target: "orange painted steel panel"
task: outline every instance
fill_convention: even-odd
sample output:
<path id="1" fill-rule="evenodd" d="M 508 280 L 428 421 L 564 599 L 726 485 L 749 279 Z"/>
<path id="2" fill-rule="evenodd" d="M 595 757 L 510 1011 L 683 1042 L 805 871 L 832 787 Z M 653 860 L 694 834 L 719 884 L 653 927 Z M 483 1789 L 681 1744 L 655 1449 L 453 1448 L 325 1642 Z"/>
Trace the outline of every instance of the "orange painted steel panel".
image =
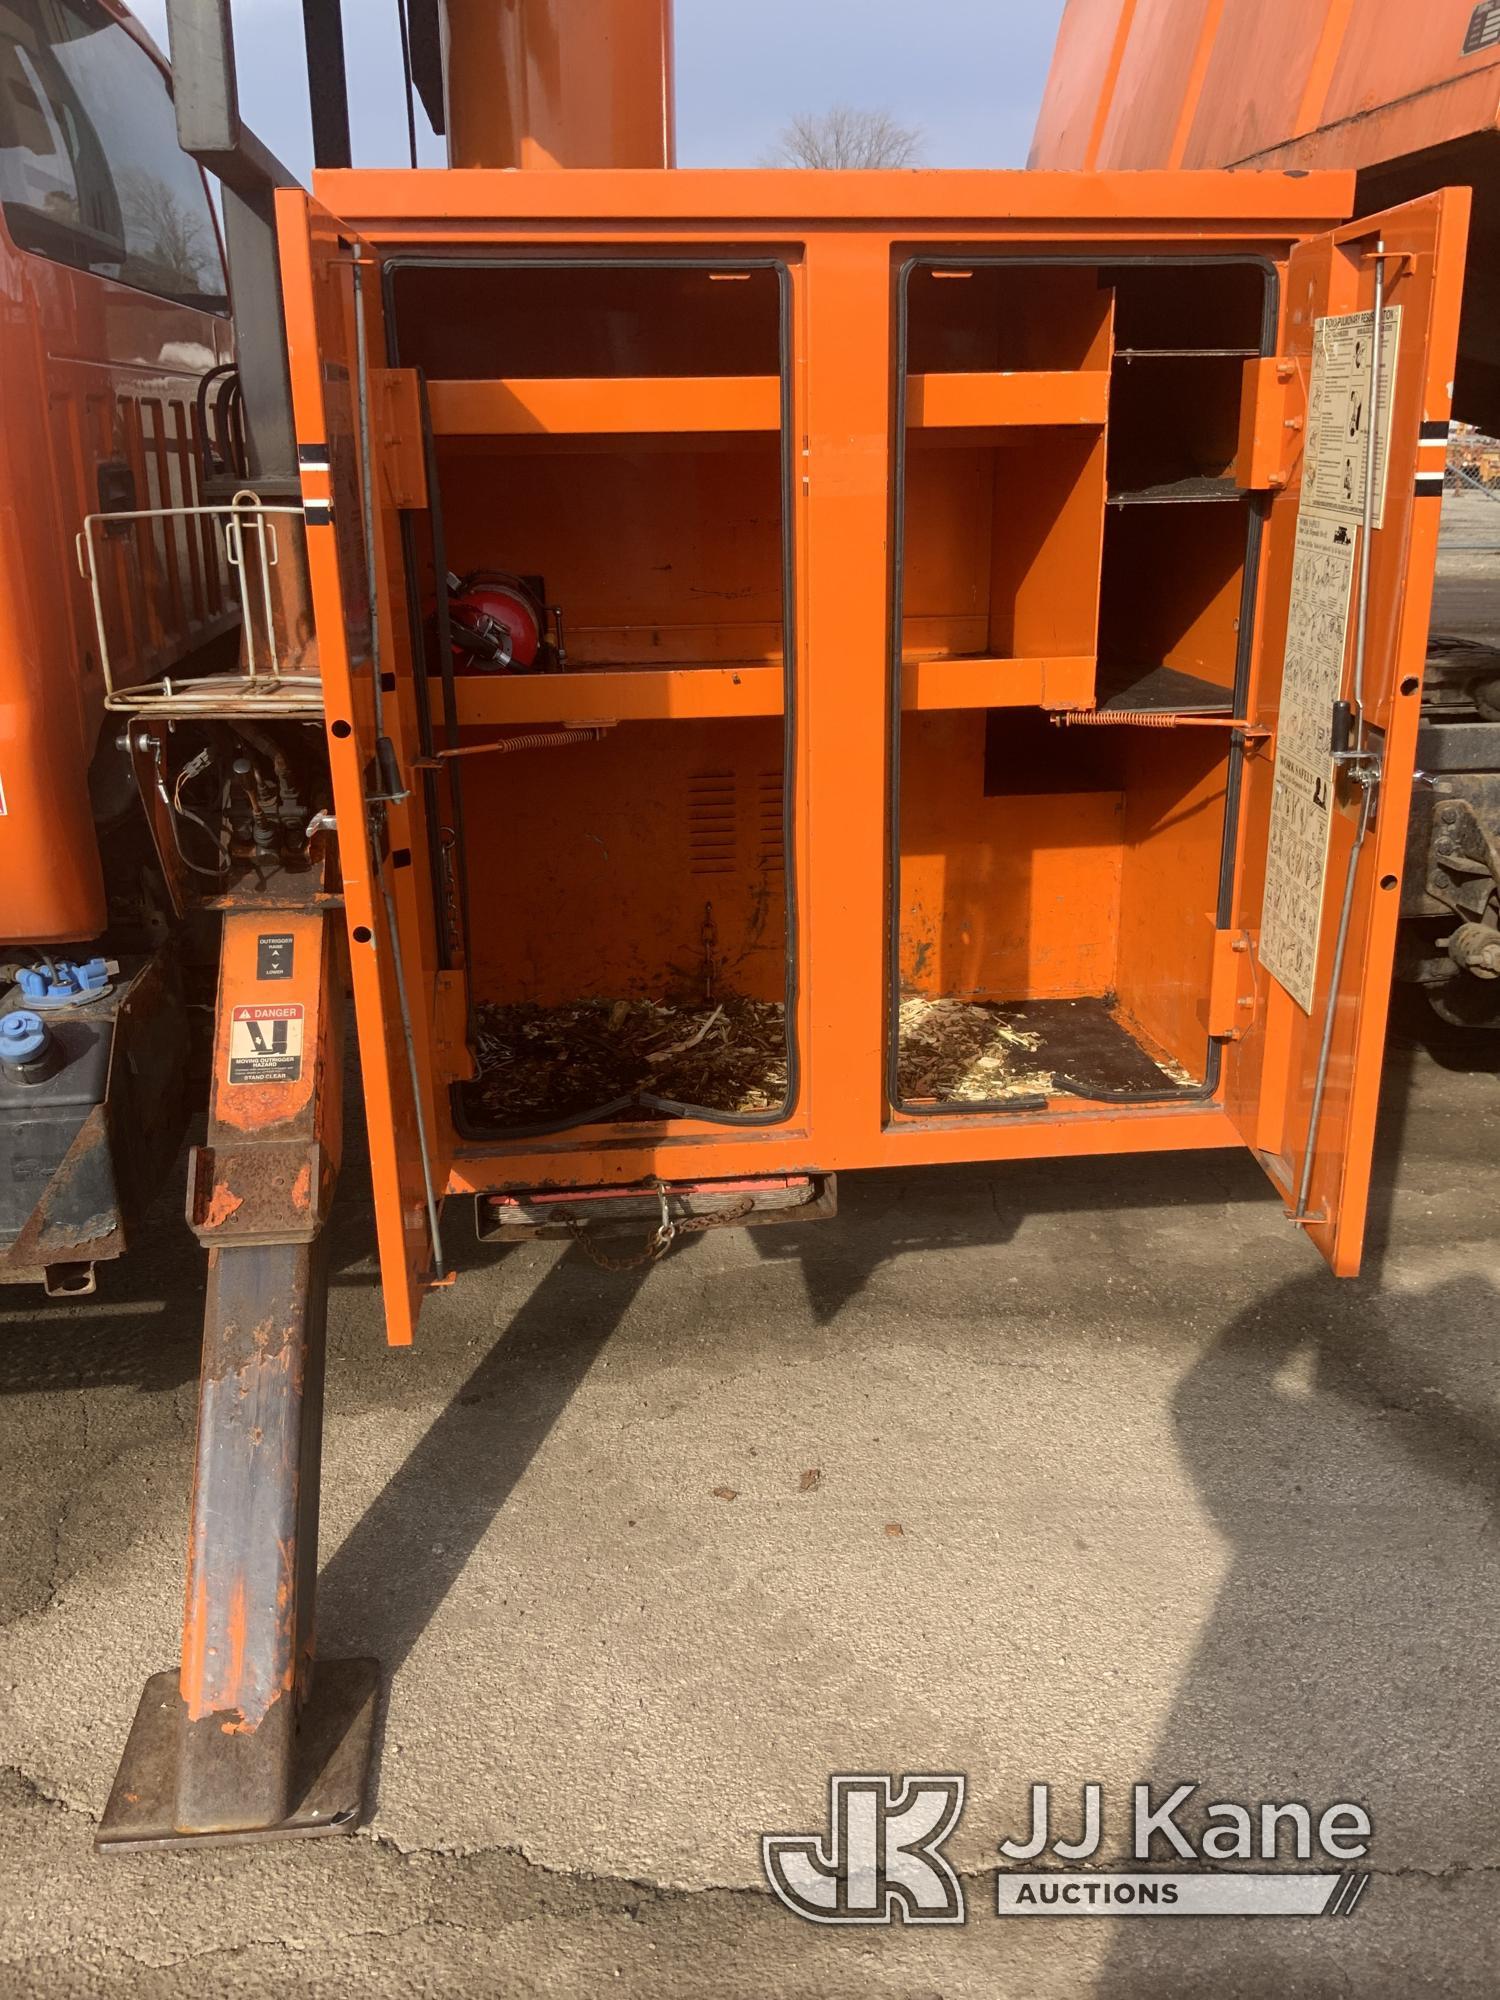
<path id="1" fill-rule="evenodd" d="M 992 1000 L 1072 998 L 1102 994 L 1114 986 L 1122 863 L 1119 823 L 1123 797 L 1112 791 L 984 796 L 985 716 L 971 712 L 909 716 L 902 731 L 900 915 L 902 991 Z"/>
<path id="2" fill-rule="evenodd" d="M 1104 169 L 1232 166 L 1368 167 L 1494 130 L 1500 122 L 1500 52 L 1493 46 L 1464 53 L 1474 0 L 1440 0 L 1419 8 L 1400 0 L 1307 0 L 1307 4 L 1266 5 L 1266 0 L 1069 0 L 1059 31 L 1030 158 L 1036 167 L 1096 166 Z"/>
<path id="3" fill-rule="evenodd" d="M 1136 0 L 1106 102 L 1100 104 L 1097 147 L 1092 164 L 1134 168 L 1154 165 L 1176 167 L 1173 142 L 1185 93 L 1191 89 L 1204 27 L 1217 11 L 1216 0 Z M 1151 151 L 1143 153 L 1138 134 L 1143 125 L 1153 143 Z"/>
<path id="4" fill-rule="evenodd" d="M 446 104 L 451 167 L 553 168 L 670 167 L 675 158 L 672 0 L 467 0 L 444 0 Z"/>
<path id="5" fill-rule="evenodd" d="M 780 385 L 774 377 L 631 378 L 433 381 L 428 390 L 434 432 L 441 434 L 675 433 L 728 431 L 775 432 L 780 420 Z"/>
<path id="6" fill-rule="evenodd" d="M 1104 425 L 1110 379 L 1105 369 L 1083 371 L 1044 371 L 1004 374 L 940 373 L 913 375 L 908 384 L 907 423 L 916 429 L 961 426 Z"/>
<path id="7" fill-rule="evenodd" d="M 1217 731 L 1179 730 L 1162 743 L 1155 732 L 1125 732 L 1120 837 L 1122 846 L 1118 925 L 1112 980 L 1122 1016 L 1135 1026 L 1148 1046 L 1166 1053 L 1184 1072 L 1201 1077 L 1206 1042 L 1200 1011 L 1213 979 L 1213 932 L 1203 916 L 1215 901 L 1221 853 L 1227 769 Z"/>
<path id="8" fill-rule="evenodd" d="M 702 935 L 706 908 L 713 907 L 714 989 L 770 1002 L 782 998 L 786 943 L 782 829 L 781 723 L 775 716 L 744 719 L 623 723 L 601 741 L 506 757 L 494 783 L 480 783 L 481 759 L 466 772 L 465 834 L 475 865 L 470 888 L 478 912 L 469 981 L 474 999 L 559 1007 L 580 999 L 699 999 L 707 988 Z M 478 856 L 509 856 L 503 868 L 481 863 Z"/>
<path id="9" fill-rule="evenodd" d="M 784 238 L 789 224 L 851 229 L 869 222 L 887 224 L 899 239 L 909 222 L 941 225 L 928 233 L 938 242 L 960 222 L 966 241 L 1033 236 L 1056 253 L 1072 238 L 1147 241 L 1184 222 L 1209 222 L 1220 240 L 1253 233 L 1257 226 L 1281 237 L 1336 223 L 1352 211 L 1353 177 L 1344 172 L 1239 174 L 1210 181 L 1179 173 L 1092 174 L 978 170 L 841 171 L 680 169 L 666 175 L 631 170 L 558 173 L 473 170 L 418 174 L 380 169 L 336 169 L 315 174 L 314 194 L 332 212 L 360 219 L 361 232 L 387 246 L 412 240 L 456 242 L 514 240 L 517 230 L 545 240 L 550 221 L 568 224 L 567 240 L 576 246 L 582 221 L 596 241 L 621 223 L 630 242 L 686 241 L 674 224 L 703 223 L 702 241 L 718 247 Z"/>
<path id="10" fill-rule="evenodd" d="M 1032 169 L 1089 170 L 1097 164 L 1101 124 L 1113 100 L 1115 79 L 1137 0 L 1068 0 L 1058 31 L 1058 39 L 1028 163 Z"/>
<path id="11" fill-rule="evenodd" d="M 1043 1112 L 1018 1112 L 987 1120 L 961 1115 L 906 1117 L 864 1130 L 863 1138 L 841 1150 L 843 1169 L 1112 1156 L 1235 1148 L 1240 1143 L 1234 1127 L 1217 1104 L 1100 1109 L 1073 1099 L 1057 1099 Z M 726 1135 L 724 1128 L 686 1125 L 663 1136 L 628 1126 L 594 1127 L 588 1152 L 542 1138 L 511 1144 L 471 1145 L 454 1155 L 447 1190 L 455 1194 L 516 1187 L 618 1185 L 654 1179 L 713 1178 L 813 1170 L 811 1162 L 824 1156 L 826 1146 L 793 1124 L 763 1133 Z"/>

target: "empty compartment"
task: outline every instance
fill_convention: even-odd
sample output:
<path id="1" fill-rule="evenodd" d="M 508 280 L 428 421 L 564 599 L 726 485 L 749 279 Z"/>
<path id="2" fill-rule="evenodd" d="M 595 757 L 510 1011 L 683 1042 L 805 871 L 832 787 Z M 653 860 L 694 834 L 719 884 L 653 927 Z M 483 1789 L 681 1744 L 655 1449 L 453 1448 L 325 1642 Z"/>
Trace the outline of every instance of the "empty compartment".
<path id="1" fill-rule="evenodd" d="M 1210 1081 L 1210 1049 L 1204 1019 L 1222 851 L 1228 744 L 1217 732 L 1168 733 L 1123 727 L 1066 727 L 1032 710 L 907 716 L 902 730 L 897 926 L 899 986 L 894 998 L 894 1097 L 900 1109 L 1015 1112 L 1052 1100 L 1145 1101 L 1194 1093 Z"/>
<path id="2" fill-rule="evenodd" d="M 1106 267 L 1102 274 L 1114 296 L 1114 348 L 1118 358 L 1141 354 L 1219 351 L 1227 355 L 1248 356 L 1262 352 L 1274 325 L 1269 309 L 1270 268 L 1256 261 L 1203 259 L 1175 264 L 1143 262 Z"/>
<path id="3" fill-rule="evenodd" d="M 775 270 L 640 263 L 583 265 L 534 260 L 510 264 L 437 261 L 402 265 L 394 271 L 392 295 L 399 328 L 402 365 L 421 367 L 431 379 L 496 378 L 775 376 L 780 368 L 780 274 Z"/>
<path id="4" fill-rule="evenodd" d="M 983 265 L 917 266 L 907 274 L 907 366 L 910 373 L 1103 370 L 1110 365 L 1111 294 L 1093 267 L 1017 262 Z"/>
<path id="5" fill-rule="evenodd" d="M 1109 397 L 1109 492 L 1116 505 L 1157 501 L 1237 497 L 1235 478 L 1244 363 L 1242 358 L 1206 355 L 1182 358 L 1154 356 L 1116 362 Z"/>
<path id="6" fill-rule="evenodd" d="M 429 704 L 450 703 L 462 750 L 514 746 L 452 760 L 440 783 L 461 805 L 451 863 L 467 906 L 463 954 L 478 1074 L 461 1092 L 461 1124 L 472 1134 L 610 1120 L 689 1116 L 766 1121 L 785 1115 L 794 1067 L 788 1033 L 789 941 L 786 456 L 781 424 L 782 304 L 777 270 L 531 266 L 399 270 L 394 281 L 399 360 L 427 366 L 444 518 L 443 550 L 416 532 L 408 571 L 422 617 Z M 521 578 L 542 610 L 550 640 L 525 672 L 455 654 L 451 694 L 444 690 L 433 614 L 439 556 L 452 576 Z M 774 683 L 746 704 L 745 680 Z"/>
<path id="7" fill-rule="evenodd" d="M 1129 710 L 1227 711 L 1231 708 L 1241 647 L 1243 587 L 1249 537 L 1258 530 L 1245 505 L 1127 509 L 1113 510 L 1106 530 L 1101 594 L 1098 699 L 1101 708 Z"/>
<path id="8" fill-rule="evenodd" d="M 914 436 L 906 455 L 903 614 L 903 655 L 910 659 L 974 656 L 1009 659 L 1092 655 L 1095 651 L 1105 448 L 1098 430 L 1060 428 L 982 433 L 939 431 Z"/>

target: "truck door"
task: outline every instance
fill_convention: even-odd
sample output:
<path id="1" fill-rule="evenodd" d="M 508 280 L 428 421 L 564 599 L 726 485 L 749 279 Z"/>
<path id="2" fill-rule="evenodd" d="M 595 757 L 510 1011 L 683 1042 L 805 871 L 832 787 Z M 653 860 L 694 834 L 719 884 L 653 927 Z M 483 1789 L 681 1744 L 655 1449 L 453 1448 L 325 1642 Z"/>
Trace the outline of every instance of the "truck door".
<path id="1" fill-rule="evenodd" d="M 1245 743 L 1230 940 L 1245 1028 L 1225 1048 L 1226 1105 L 1240 1132 L 1337 1275 L 1358 1271 L 1365 1224 L 1441 504 L 1469 203 L 1468 190 L 1449 190 L 1301 243 L 1290 260 L 1277 360 L 1256 364 L 1254 439 L 1241 447 L 1264 463 L 1245 483 L 1264 485 L 1268 517 L 1248 718 L 1270 732 Z"/>
<path id="2" fill-rule="evenodd" d="M 429 829 L 411 769 L 419 753 L 409 673 L 397 673 L 397 618 L 404 615 L 398 508 L 421 503 L 421 495 L 393 489 L 388 444 L 398 426 L 388 401 L 378 268 L 350 231 L 297 188 L 278 193 L 277 223 L 309 567 L 342 873 L 387 1333 L 392 1345 L 409 1343 L 423 1291 L 445 1275 L 440 1218 L 452 1130 L 437 1053 L 442 1009 L 462 984 L 438 965 L 429 877 Z"/>

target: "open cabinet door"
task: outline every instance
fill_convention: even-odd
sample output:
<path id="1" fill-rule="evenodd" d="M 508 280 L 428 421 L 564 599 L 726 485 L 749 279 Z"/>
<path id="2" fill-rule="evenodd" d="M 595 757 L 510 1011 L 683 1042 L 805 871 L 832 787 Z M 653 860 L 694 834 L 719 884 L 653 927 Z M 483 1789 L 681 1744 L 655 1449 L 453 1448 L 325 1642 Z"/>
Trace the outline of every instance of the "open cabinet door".
<path id="1" fill-rule="evenodd" d="M 408 702 L 398 692 L 390 498 L 384 464 L 365 466 L 360 436 L 379 436 L 369 411 L 382 357 L 379 283 L 347 229 L 298 188 L 278 192 L 277 218 L 294 417 L 298 446 L 311 586 L 339 842 L 387 1335 L 395 1346 L 410 1343 L 423 1290 L 443 1274 L 438 1211 L 448 1165 L 436 1106 L 431 912 L 419 903 L 428 832 L 404 777 L 416 753 Z"/>
<path id="2" fill-rule="evenodd" d="M 1299 244 L 1290 262 L 1276 372 L 1283 386 L 1276 426 L 1303 447 L 1286 454 L 1287 483 L 1270 502 L 1249 715 L 1273 734 L 1249 745 L 1244 765 L 1232 931 L 1247 964 L 1253 1025 L 1225 1054 L 1226 1105 L 1240 1132 L 1337 1275 L 1357 1273 L 1365 1226 L 1441 504 L 1469 203 L 1468 190 L 1449 190 Z M 1383 292 L 1380 342 L 1374 341 L 1376 290 Z M 1372 431 L 1377 447 L 1367 496 L 1366 468 Z"/>

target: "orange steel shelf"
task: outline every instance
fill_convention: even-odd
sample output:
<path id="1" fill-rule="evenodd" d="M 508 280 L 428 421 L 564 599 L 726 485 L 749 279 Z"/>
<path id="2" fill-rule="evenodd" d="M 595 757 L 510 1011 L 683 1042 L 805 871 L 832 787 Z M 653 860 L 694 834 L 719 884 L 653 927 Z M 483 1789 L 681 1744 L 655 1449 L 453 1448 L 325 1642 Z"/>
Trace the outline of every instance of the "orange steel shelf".
<path id="1" fill-rule="evenodd" d="M 1093 707 L 1096 663 L 1092 655 L 1049 658 L 962 658 L 909 661 L 903 664 L 902 707 L 909 710 L 939 710 L 1023 706 L 1068 708 Z"/>
<path id="2" fill-rule="evenodd" d="M 776 663 L 734 666 L 600 668 L 531 675 L 463 676 L 457 682 L 458 712 L 461 724 L 553 723 L 776 715 L 783 712 L 783 668 Z"/>
<path id="3" fill-rule="evenodd" d="M 907 422 L 908 428 L 1032 425 L 1103 425 L 1106 420 L 1110 378 L 1106 369 L 1001 373 L 918 373 L 908 378 Z"/>
<path id="4" fill-rule="evenodd" d="M 739 431 L 776 432 L 780 425 L 781 385 L 775 376 L 563 378 L 433 380 L 427 387 L 433 428 L 438 435 L 549 435 Z"/>
<path id="5" fill-rule="evenodd" d="M 462 726 L 623 721 L 778 715 L 783 712 L 783 669 L 778 663 L 729 666 L 643 667 L 580 669 L 537 675 L 462 676 L 457 682 L 458 716 Z M 1094 704 L 1095 661 L 1093 656 L 1044 659 L 946 659 L 910 661 L 903 665 L 902 707 L 929 710 L 1019 706 L 1082 707 Z"/>

